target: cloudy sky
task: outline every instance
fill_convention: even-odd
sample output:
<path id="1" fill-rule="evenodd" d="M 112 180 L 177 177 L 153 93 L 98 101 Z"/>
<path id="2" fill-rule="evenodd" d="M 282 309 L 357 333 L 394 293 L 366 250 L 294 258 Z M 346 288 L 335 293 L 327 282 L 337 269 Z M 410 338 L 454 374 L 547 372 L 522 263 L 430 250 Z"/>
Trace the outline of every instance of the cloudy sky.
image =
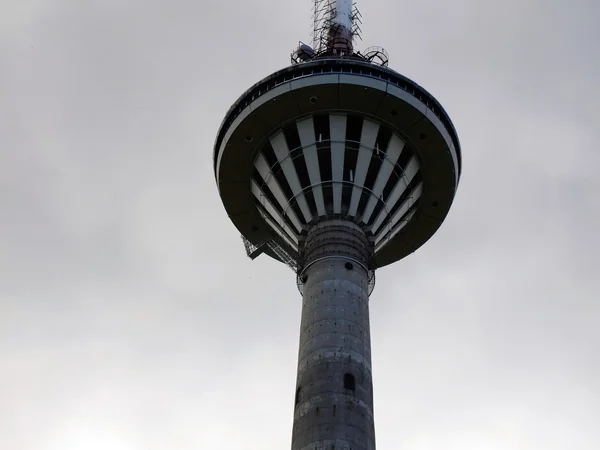
<path id="1" fill-rule="evenodd" d="M 289 54 L 299 40 L 309 39 L 310 4 L 309 0 L 170 0 L 0 0 L 0 448 L 10 450 L 286 449 L 290 446 L 300 309 L 294 273 L 264 256 L 251 263 L 220 202 L 212 173 L 212 147 L 217 129 L 229 105 L 251 84 L 289 63 Z M 600 101 L 598 52 L 600 5 L 596 0 L 410 1 L 362 0 L 363 46 L 382 45 L 389 51 L 392 67 L 421 84 L 440 100 L 455 122 L 463 148 L 464 173 L 454 207 L 438 234 L 410 258 L 379 271 L 371 308 L 377 442 L 381 450 L 595 450 L 600 447 L 600 197 Z"/>

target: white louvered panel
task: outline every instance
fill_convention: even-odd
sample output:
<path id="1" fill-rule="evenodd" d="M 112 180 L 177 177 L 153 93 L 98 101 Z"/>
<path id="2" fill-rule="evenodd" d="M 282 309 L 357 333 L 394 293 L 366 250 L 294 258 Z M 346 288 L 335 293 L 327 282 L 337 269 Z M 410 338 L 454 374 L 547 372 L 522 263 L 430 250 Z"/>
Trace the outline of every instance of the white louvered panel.
<path id="1" fill-rule="evenodd" d="M 394 133 L 391 138 L 387 149 L 386 156 L 380 167 L 373 189 L 372 189 L 374 196 L 370 196 L 361 220 L 365 223 L 368 223 L 377 204 L 377 199 L 380 198 L 392 172 L 394 167 L 398 160 L 406 143 L 397 136 Z"/>
<path id="2" fill-rule="evenodd" d="M 412 191 L 402 204 L 399 209 L 395 212 L 390 221 L 380 232 L 375 241 L 375 245 L 378 245 L 380 241 L 384 238 L 387 232 L 391 229 L 393 230 L 395 226 L 406 212 L 410 209 L 416 200 L 421 196 L 422 190 L 422 183 L 419 183 Z"/>
<path id="3" fill-rule="evenodd" d="M 312 215 L 308 206 L 305 195 L 302 191 L 301 185 L 295 167 L 289 154 L 289 149 L 283 133 L 280 131 L 270 138 L 271 145 L 282 168 L 285 177 L 297 201 L 304 218 L 307 223 L 312 220 Z"/>
<path id="4" fill-rule="evenodd" d="M 346 115 L 330 114 L 330 131 L 331 147 L 333 191 L 333 196 L 334 214 L 341 214 L 342 196 L 342 189 L 345 147 L 346 129 Z"/>
<path id="5" fill-rule="evenodd" d="M 304 156 L 315 201 L 318 215 L 322 217 L 326 215 L 319 165 L 314 128 L 314 122 L 312 117 L 297 122 L 297 127 L 303 150 Z"/>
<path id="6" fill-rule="evenodd" d="M 413 209 L 407 216 L 405 220 L 400 223 L 394 230 L 377 245 L 375 247 L 375 252 L 378 252 L 380 250 L 390 241 L 397 235 L 399 231 L 403 229 L 413 217 L 417 209 Z"/>
<path id="7" fill-rule="evenodd" d="M 265 221 L 277 234 L 279 236 L 293 249 L 296 250 L 298 249 L 298 246 L 294 244 L 286 234 L 282 232 L 280 228 L 270 219 L 266 213 L 264 213 L 260 208 L 259 211 L 262 217 Z"/>
<path id="8" fill-rule="evenodd" d="M 412 156 L 406 168 L 402 177 L 398 181 L 392 190 L 389 197 L 385 202 L 386 208 L 381 210 L 371 229 L 372 232 L 376 234 L 386 216 L 387 212 L 386 209 L 391 210 L 400 197 L 416 174 L 418 172 L 419 166 L 418 162 L 415 156 Z"/>
<path id="9" fill-rule="evenodd" d="M 293 232 L 285 222 L 282 216 L 272 204 L 269 200 L 262 192 L 259 187 L 253 179 L 251 182 L 251 188 L 254 195 L 259 201 L 259 202 L 271 216 L 277 220 L 278 224 L 293 241 L 298 245 L 298 239 L 296 233 Z M 278 231 L 278 227 L 274 227 L 274 231 Z"/>
<path id="10" fill-rule="evenodd" d="M 297 232 L 300 232 L 303 228 L 297 216 L 292 208 L 288 206 L 288 201 L 276 178 L 270 173 L 270 169 L 267 161 L 264 155 L 260 154 L 255 162 L 255 167 L 258 171 L 265 182 L 270 191 L 274 196 L 281 207 L 286 213 L 295 227 Z"/>
<path id="11" fill-rule="evenodd" d="M 359 149 L 355 174 L 354 179 L 354 186 L 352 192 L 348 216 L 355 217 L 361 196 L 365 180 L 372 156 L 376 141 L 379 129 L 379 124 L 368 120 L 364 120 L 363 123 L 361 135 L 361 145 Z"/>

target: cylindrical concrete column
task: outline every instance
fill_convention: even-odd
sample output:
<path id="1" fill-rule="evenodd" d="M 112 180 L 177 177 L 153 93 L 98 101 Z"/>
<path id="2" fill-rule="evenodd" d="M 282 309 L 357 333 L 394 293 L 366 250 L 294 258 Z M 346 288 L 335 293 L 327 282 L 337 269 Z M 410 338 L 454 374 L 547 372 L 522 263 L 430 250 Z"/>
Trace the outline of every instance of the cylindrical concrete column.
<path id="1" fill-rule="evenodd" d="M 353 223 L 340 220 L 332 220 L 316 224 L 309 232 L 302 248 L 301 255 L 303 290 L 303 302 L 292 445 L 292 450 L 375 450 L 368 295 L 368 273 L 367 264 L 372 252 L 372 246 L 361 228 Z"/>

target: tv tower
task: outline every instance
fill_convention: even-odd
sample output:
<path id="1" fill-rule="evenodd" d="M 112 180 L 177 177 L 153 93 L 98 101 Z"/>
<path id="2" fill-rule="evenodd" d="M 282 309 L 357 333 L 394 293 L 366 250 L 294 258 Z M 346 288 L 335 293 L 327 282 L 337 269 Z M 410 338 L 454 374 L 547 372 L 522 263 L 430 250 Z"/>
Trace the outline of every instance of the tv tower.
<path id="1" fill-rule="evenodd" d="M 402 259 L 423 245 L 438 229 L 451 207 L 462 171 L 459 139 L 450 118 L 434 97 L 416 83 L 388 68 L 388 55 L 381 47 L 372 47 L 361 52 L 354 47 L 360 32 L 360 14 L 351 0 L 314 0 L 313 46 L 301 42 L 291 56 L 291 65 L 270 75 L 252 86 L 229 108 L 217 134 L 214 150 L 214 169 L 219 192 L 228 215 L 241 234 L 248 256 L 253 259 L 263 253 L 293 268 L 302 298 L 302 312 L 291 450 L 375 450 L 375 443 L 369 315 L 369 297 L 375 285 L 375 270 Z"/>

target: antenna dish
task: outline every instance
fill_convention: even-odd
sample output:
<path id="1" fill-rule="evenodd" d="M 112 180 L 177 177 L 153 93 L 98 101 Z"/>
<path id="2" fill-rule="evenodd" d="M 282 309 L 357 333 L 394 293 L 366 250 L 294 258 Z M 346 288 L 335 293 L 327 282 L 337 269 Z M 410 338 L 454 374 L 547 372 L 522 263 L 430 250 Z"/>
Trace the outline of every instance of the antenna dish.
<path id="1" fill-rule="evenodd" d="M 309 61 L 315 58 L 316 54 L 313 48 L 306 44 L 301 42 L 300 41 L 297 50 L 293 53 L 291 57 L 292 63 L 297 63 Z"/>

